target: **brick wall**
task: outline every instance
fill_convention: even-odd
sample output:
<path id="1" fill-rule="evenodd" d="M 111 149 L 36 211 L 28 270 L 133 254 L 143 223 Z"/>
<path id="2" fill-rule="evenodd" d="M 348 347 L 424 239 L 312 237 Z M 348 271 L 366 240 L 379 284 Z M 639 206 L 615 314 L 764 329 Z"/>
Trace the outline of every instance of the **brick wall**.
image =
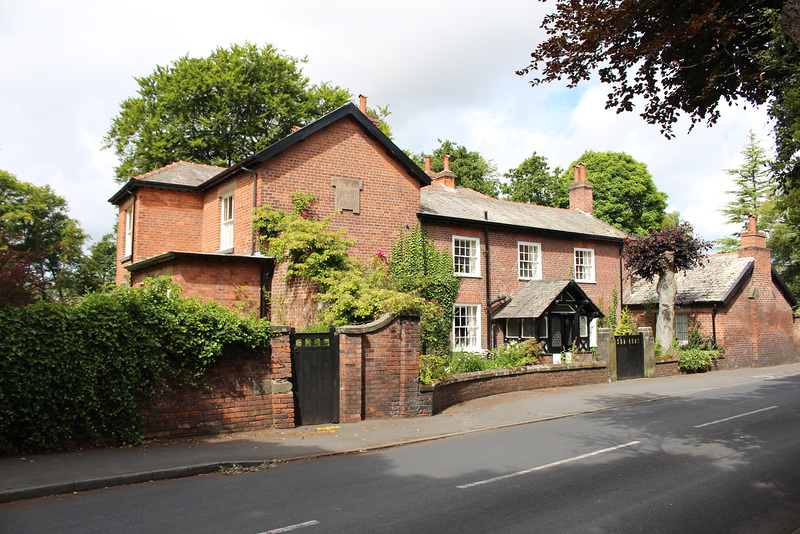
<path id="1" fill-rule="evenodd" d="M 132 254 L 131 261 L 124 264 L 119 261 L 124 258 L 126 223 L 125 210 L 120 206 L 118 222 L 117 261 L 117 269 L 116 284 L 123 284 L 128 274 L 125 265 L 153 257 L 169 251 L 200 251 L 200 243 L 203 207 L 202 195 L 194 192 L 144 187 L 136 189 L 134 205 L 134 224 Z"/>
<path id="2" fill-rule="evenodd" d="M 602 383 L 606 382 L 606 364 L 602 362 L 583 362 L 577 363 L 533 366 L 510 369 L 498 369 L 453 375 L 432 386 L 423 386 L 424 396 L 423 401 L 428 403 L 430 413 L 436 414 L 451 406 L 470 400 L 503 393 L 536 389 Z"/>
<path id="3" fill-rule="evenodd" d="M 369 418 L 413 416 L 420 414 L 419 372 L 420 323 L 418 316 L 406 316 L 395 318 L 385 316 L 370 324 L 358 327 L 343 327 L 338 329 L 340 353 L 340 422 L 354 422 Z"/>
<path id="4" fill-rule="evenodd" d="M 527 280 L 519 280 L 518 265 L 518 242 L 540 243 L 543 278 L 567 278 L 571 276 L 574 263 L 574 248 L 588 248 L 594 250 L 595 262 L 595 283 L 579 282 L 580 286 L 597 306 L 602 296 L 606 306 L 610 302 L 613 289 L 620 295 L 620 244 L 577 238 L 558 238 L 532 232 L 507 231 L 492 229 L 489 232 L 491 301 L 503 296 L 512 297 Z M 444 247 L 452 253 L 452 236 L 478 238 L 480 243 L 480 277 L 463 277 L 457 304 L 481 304 L 481 319 L 482 347 L 487 349 L 486 284 L 485 240 L 484 229 L 477 227 L 458 227 L 439 223 L 425 222 L 428 233 L 438 248 Z M 501 326 L 495 325 L 498 340 L 502 340 Z"/>
<path id="5" fill-rule="evenodd" d="M 161 267 L 135 272 L 131 278 L 132 285 L 139 286 L 147 277 L 167 276 L 183 287 L 185 296 L 198 296 L 207 301 L 216 301 L 225 306 L 247 313 L 251 311 L 258 312 L 260 306 L 261 290 L 260 284 L 262 264 L 239 262 L 224 257 L 218 260 L 210 259 L 180 259 Z"/>
<path id="6" fill-rule="evenodd" d="M 288 381 L 291 374 L 291 365 L 288 332 L 283 332 L 281 336 L 273 339 L 270 347 L 263 354 L 233 356 L 225 359 L 207 373 L 203 386 L 179 386 L 166 391 L 144 408 L 144 435 L 148 439 L 271 428 L 289 428 L 294 426 L 294 401 Z"/>

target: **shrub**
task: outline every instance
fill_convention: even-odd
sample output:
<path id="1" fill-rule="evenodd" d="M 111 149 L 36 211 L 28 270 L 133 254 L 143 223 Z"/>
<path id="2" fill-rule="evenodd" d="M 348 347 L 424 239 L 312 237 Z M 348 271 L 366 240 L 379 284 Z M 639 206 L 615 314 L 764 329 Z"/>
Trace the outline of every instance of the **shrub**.
<path id="1" fill-rule="evenodd" d="M 447 359 L 441 356 L 435 355 L 420 355 L 420 368 L 419 379 L 421 384 L 430 384 L 443 378 L 446 374 Z"/>
<path id="2" fill-rule="evenodd" d="M 450 356 L 446 370 L 447 374 L 456 374 L 486 370 L 494 367 L 493 361 L 484 358 L 480 353 L 460 352 L 452 352 Z"/>
<path id="3" fill-rule="evenodd" d="M 685 371 L 694 372 L 700 372 L 709 370 L 714 362 L 718 359 L 720 352 L 715 350 L 705 350 L 697 348 L 694 348 L 680 351 L 678 366 Z"/>
<path id="4" fill-rule="evenodd" d="M 140 288 L 121 288 L 111 293 L 90 295 L 74 306 L 40 303 L 24 308 L 0 308 L 0 335 L 4 341 L 0 362 L 0 449 L 16 448 L 26 450 L 56 448 L 75 435 L 100 435 L 116 442 L 133 444 L 141 441 L 141 400 L 151 397 L 170 380 L 194 383 L 221 358 L 225 349 L 234 346 L 258 350 L 266 346 L 269 336 L 267 322 L 242 318 L 218 304 L 180 298 L 180 287 L 165 279 L 150 280 Z"/>
<path id="5" fill-rule="evenodd" d="M 509 343 L 498 348 L 495 353 L 494 361 L 497 368 L 508 367 L 516 367 L 530 365 L 536 365 L 540 363 L 539 358 L 543 351 L 543 344 L 535 339 L 528 339 L 517 343 Z"/>
<path id="6" fill-rule="evenodd" d="M 614 333 L 616 336 L 629 335 L 634 335 L 638 333 L 638 325 L 636 321 L 628 308 L 624 307 L 615 328 Z"/>

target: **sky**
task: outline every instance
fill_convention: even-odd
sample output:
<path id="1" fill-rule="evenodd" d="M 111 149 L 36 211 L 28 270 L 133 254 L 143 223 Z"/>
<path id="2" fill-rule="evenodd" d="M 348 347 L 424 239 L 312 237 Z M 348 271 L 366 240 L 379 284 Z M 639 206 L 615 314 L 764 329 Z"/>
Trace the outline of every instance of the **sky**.
<path id="1" fill-rule="evenodd" d="M 668 211 L 678 210 L 702 238 L 713 240 L 736 231 L 737 227 L 726 225 L 717 210 L 730 199 L 725 194 L 734 184 L 724 171 L 742 164 L 741 151 L 751 130 L 770 148 L 770 128 L 765 109 L 727 107 L 715 127 L 698 126 L 688 134 L 688 121 L 676 125 L 676 137 L 668 141 L 635 113 L 617 114 L 603 105 L 609 89 L 593 79 L 573 90 L 557 83 L 534 88 L 514 71 L 527 66 L 530 53 L 544 37 L 540 20 L 554 5 L 531 0 L 453 1 L 358 2 L 346 0 L 188 2 L 181 0 L 121 2 L 76 0 L 71 2 L 0 0 L 0 168 L 27 182 L 50 186 L 69 202 L 70 214 L 95 241 L 111 231 L 117 215 L 108 200 L 119 188 L 112 171 L 118 162 L 112 150 L 102 148 L 104 137 L 125 98 L 136 97 L 136 77 L 143 77 L 183 56 L 206 57 L 215 49 L 243 43 L 271 44 L 288 55 L 308 58 L 303 70 L 313 83 L 327 81 L 368 97 L 370 107 L 389 105 L 389 121 L 397 146 L 415 153 L 434 150 L 440 139 L 449 139 L 492 160 L 502 175 L 535 152 L 546 157 L 551 166 L 567 167 L 586 150 L 624 152 L 647 165 L 658 189 L 668 194 Z"/>

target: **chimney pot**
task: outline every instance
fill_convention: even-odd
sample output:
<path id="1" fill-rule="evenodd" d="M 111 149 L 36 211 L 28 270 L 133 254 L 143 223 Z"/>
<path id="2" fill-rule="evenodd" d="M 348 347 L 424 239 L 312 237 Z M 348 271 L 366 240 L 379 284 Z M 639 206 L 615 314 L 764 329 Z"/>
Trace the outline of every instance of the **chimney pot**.
<path id="1" fill-rule="evenodd" d="M 749 231 L 754 233 L 757 232 L 757 216 L 753 214 L 749 214 L 751 215 L 748 215 L 749 221 Z"/>
<path id="2" fill-rule="evenodd" d="M 450 170 L 449 163 L 450 156 L 445 154 L 443 157 L 444 159 L 444 169 L 445 171 L 449 171 Z"/>
<path id="3" fill-rule="evenodd" d="M 431 161 L 430 157 L 425 157 L 424 160 L 425 165 L 425 169 L 424 169 L 426 173 L 431 171 Z"/>
<path id="4" fill-rule="evenodd" d="M 359 96 L 359 108 L 362 113 L 366 115 L 367 113 L 367 98 L 369 98 L 365 95 L 361 94 Z"/>
<path id="5" fill-rule="evenodd" d="M 291 133 L 293 133 L 301 129 L 301 127 L 296 125 L 291 128 Z"/>
<path id="6" fill-rule="evenodd" d="M 585 163 L 580 163 L 579 166 L 580 166 L 581 176 L 581 180 L 586 180 L 586 167 Z"/>
<path id="7" fill-rule="evenodd" d="M 578 182 L 579 180 L 579 169 L 578 165 L 574 165 L 573 167 L 574 173 L 574 182 Z"/>

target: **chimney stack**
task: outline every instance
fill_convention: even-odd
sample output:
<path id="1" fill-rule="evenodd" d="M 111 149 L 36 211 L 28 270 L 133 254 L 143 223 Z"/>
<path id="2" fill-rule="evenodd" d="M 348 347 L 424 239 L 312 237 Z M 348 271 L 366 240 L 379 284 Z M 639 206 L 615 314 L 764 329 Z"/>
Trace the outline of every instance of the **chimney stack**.
<path id="1" fill-rule="evenodd" d="M 586 167 L 584 162 L 573 166 L 574 174 L 574 181 L 569 186 L 569 204 L 571 210 L 581 211 L 588 214 L 593 214 L 593 184 L 586 177 Z"/>
<path id="2" fill-rule="evenodd" d="M 375 126 L 380 127 L 380 119 L 375 115 L 371 114 L 367 112 L 367 96 L 360 93 L 359 98 L 359 109 Z"/>
<path id="3" fill-rule="evenodd" d="M 757 231 L 757 216 L 753 214 L 748 215 L 749 223 L 749 231 L 740 233 L 741 241 L 741 250 L 754 249 L 766 249 L 766 234 Z"/>
<path id="4" fill-rule="evenodd" d="M 449 165 L 449 155 L 444 155 L 444 170 L 436 174 L 434 180 L 434 185 L 443 185 L 450 188 L 454 188 L 455 173 L 450 170 Z M 426 170 L 427 168 L 428 162 L 426 162 Z M 429 161 L 429 157 L 425 159 Z"/>

